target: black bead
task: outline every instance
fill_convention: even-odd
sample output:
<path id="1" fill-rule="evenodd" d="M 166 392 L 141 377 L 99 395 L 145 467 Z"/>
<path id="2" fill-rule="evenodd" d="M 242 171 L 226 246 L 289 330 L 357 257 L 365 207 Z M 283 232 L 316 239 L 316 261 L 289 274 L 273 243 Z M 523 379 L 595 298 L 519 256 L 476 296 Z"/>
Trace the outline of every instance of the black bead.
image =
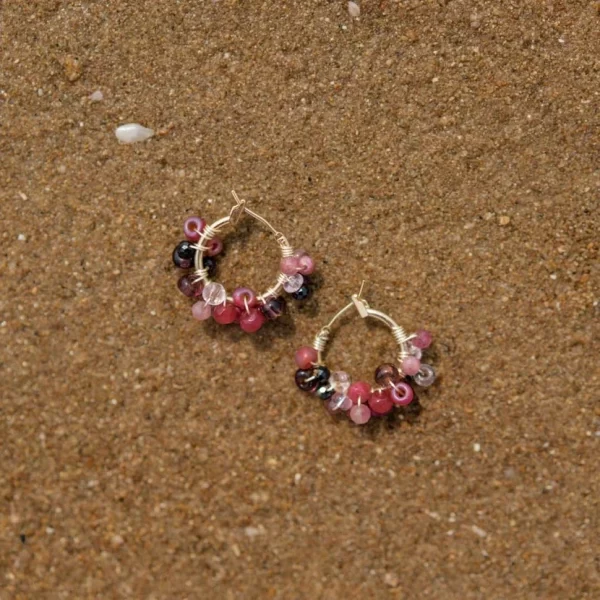
<path id="1" fill-rule="evenodd" d="M 327 383 L 330 377 L 330 372 L 328 368 L 324 366 L 317 366 L 315 369 L 314 374 L 319 384 L 323 384 Z"/>
<path id="2" fill-rule="evenodd" d="M 312 369 L 299 369 L 295 375 L 295 382 L 298 387 L 303 391 L 309 392 L 313 392 L 317 387 L 319 383 L 315 377 Z"/>
<path id="3" fill-rule="evenodd" d="M 299 300 L 304 300 L 308 298 L 311 294 L 311 290 L 310 287 L 305 284 L 304 284 L 295 292 L 291 294 L 294 299 Z"/>
<path id="4" fill-rule="evenodd" d="M 172 256 L 174 264 L 179 268 L 186 269 L 193 267 L 196 250 L 195 250 L 189 241 L 181 241 L 174 250 Z"/>
<path id="5" fill-rule="evenodd" d="M 267 319 L 276 319 L 282 315 L 285 311 L 285 298 L 281 296 L 277 298 L 269 298 L 266 303 L 261 306 L 260 309 Z"/>
<path id="6" fill-rule="evenodd" d="M 328 384 L 319 386 L 316 391 L 316 395 L 322 400 L 326 400 L 330 398 L 335 394 L 335 390 Z"/>
<path id="7" fill-rule="evenodd" d="M 206 269 L 209 277 L 213 277 L 216 272 L 217 264 L 215 258 L 206 256 L 204 257 L 203 258 L 203 268 Z"/>

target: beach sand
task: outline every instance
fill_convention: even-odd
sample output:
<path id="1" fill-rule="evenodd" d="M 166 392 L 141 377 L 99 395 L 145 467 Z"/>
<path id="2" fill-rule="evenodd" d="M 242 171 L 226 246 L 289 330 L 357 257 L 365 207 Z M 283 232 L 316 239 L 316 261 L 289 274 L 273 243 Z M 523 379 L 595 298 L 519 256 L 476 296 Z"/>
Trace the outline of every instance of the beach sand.
<path id="1" fill-rule="evenodd" d="M 347 2 L 120 1 L 110 2 L 3 2 L 0 98 L 0 208 L 2 220 L 0 358 L 0 597 L 21 599 L 104 598 L 185 599 L 590 599 L 600 597 L 599 534 L 600 376 L 599 372 L 600 4 L 581 1 L 364 1 L 359 19 L 349 17 Z M 231 189 L 318 262 L 318 290 L 303 306 L 290 302 L 289 314 L 251 337 L 232 327 L 192 320 L 189 300 L 178 292 L 171 255 L 186 217 L 198 213 L 212 223 L 232 208 Z M 358 290 L 365 279 L 364 297 L 410 332 L 423 326 L 435 332 L 431 360 L 440 375 L 435 385 L 419 393 L 420 406 L 356 428 L 347 418 L 335 419 L 294 385 L 294 355 Z M 218 277 L 227 286 L 269 287 L 278 271 L 278 247 L 266 231 L 246 218 L 226 239 Z M 333 333 L 327 364 L 372 382 L 375 367 L 394 358 L 395 344 L 387 330 L 351 314 Z M 153 139 L 131 145 L 119 144 L 114 128 L 133 121 L 156 130 Z"/>

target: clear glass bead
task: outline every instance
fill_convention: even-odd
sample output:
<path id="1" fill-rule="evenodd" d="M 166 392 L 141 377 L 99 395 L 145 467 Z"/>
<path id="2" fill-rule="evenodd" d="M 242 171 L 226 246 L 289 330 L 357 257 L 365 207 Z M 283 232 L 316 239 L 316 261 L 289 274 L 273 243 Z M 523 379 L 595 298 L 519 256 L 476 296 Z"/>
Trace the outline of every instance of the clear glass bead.
<path id="1" fill-rule="evenodd" d="M 223 285 L 215 282 L 211 282 L 205 286 L 202 292 L 202 296 L 205 302 L 210 305 L 214 306 L 225 303 L 227 296 L 226 291 Z"/>
<path id="2" fill-rule="evenodd" d="M 351 384 L 351 378 L 349 374 L 345 372 L 333 372 L 330 377 L 329 381 L 337 393 L 344 395 L 346 394 Z"/>
<path id="3" fill-rule="evenodd" d="M 344 394 L 336 393 L 331 398 L 327 403 L 327 407 L 330 412 L 335 412 L 346 411 L 350 409 L 353 405 L 352 401 L 346 396 Z"/>
<path id="4" fill-rule="evenodd" d="M 420 386 L 425 387 L 429 386 L 434 383 L 436 376 L 433 367 L 427 364 L 421 363 L 419 372 L 414 375 L 414 381 Z"/>
<path id="5" fill-rule="evenodd" d="M 297 292 L 301 288 L 304 283 L 304 278 L 300 273 L 292 275 L 288 275 L 286 280 L 283 284 L 283 287 L 286 292 L 291 294 Z"/>
<path id="6" fill-rule="evenodd" d="M 416 358 L 421 359 L 422 355 L 422 349 L 416 346 L 410 341 L 407 342 L 408 351 L 410 355 L 415 357 Z"/>

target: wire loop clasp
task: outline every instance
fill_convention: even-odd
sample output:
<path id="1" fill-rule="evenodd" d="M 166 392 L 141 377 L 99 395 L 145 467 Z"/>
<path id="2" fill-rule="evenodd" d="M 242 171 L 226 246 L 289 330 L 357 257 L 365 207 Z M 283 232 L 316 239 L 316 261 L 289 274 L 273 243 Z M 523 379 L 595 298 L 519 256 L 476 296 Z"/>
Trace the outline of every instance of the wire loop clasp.
<path id="1" fill-rule="evenodd" d="M 351 298 L 353 303 L 359 314 L 363 318 L 367 318 L 369 315 L 368 310 L 369 312 L 369 306 L 367 302 L 362 298 L 358 295 L 354 294 Z"/>
<path id="2" fill-rule="evenodd" d="M 231 191 L 233 196 L 236 201 L 236 205 L 234 205 L 230 211 L 229 216 L 229 222 L 235 227 L 239 221 L 241 217 L 246 210 L 245 206 L 247 201 L 240 199 L 235 191 Z"/>

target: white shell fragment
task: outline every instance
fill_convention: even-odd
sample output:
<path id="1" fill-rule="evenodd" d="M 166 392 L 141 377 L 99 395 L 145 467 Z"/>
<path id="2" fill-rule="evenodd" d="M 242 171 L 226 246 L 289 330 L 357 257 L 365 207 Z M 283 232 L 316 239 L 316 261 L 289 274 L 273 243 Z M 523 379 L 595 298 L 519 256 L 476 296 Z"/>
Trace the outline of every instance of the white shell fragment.
<path id="1" fill-rule="evenodd" d="M 143 141 L 145 141 L 154 135 L 154 130 L 145 127 L 136 123 L 129 123 L 116 128 L 115 132 L 116 136 L 120 142 L 128 144 Z"/>
<path id="2" fill-rule="evenodd" d="M 102 91 L 98 90 L 96 90 L 89 96 L 89 100 L 92 102 L 99 102 L 103 101 L 104 97 Z"/>
<path id="3" fill-rule="evenodd" d="M 360 15 L 360 6 L 356 3 L 352 1 L 348 1 L 348 11 L 351 17 L 359 17 Z"/>

